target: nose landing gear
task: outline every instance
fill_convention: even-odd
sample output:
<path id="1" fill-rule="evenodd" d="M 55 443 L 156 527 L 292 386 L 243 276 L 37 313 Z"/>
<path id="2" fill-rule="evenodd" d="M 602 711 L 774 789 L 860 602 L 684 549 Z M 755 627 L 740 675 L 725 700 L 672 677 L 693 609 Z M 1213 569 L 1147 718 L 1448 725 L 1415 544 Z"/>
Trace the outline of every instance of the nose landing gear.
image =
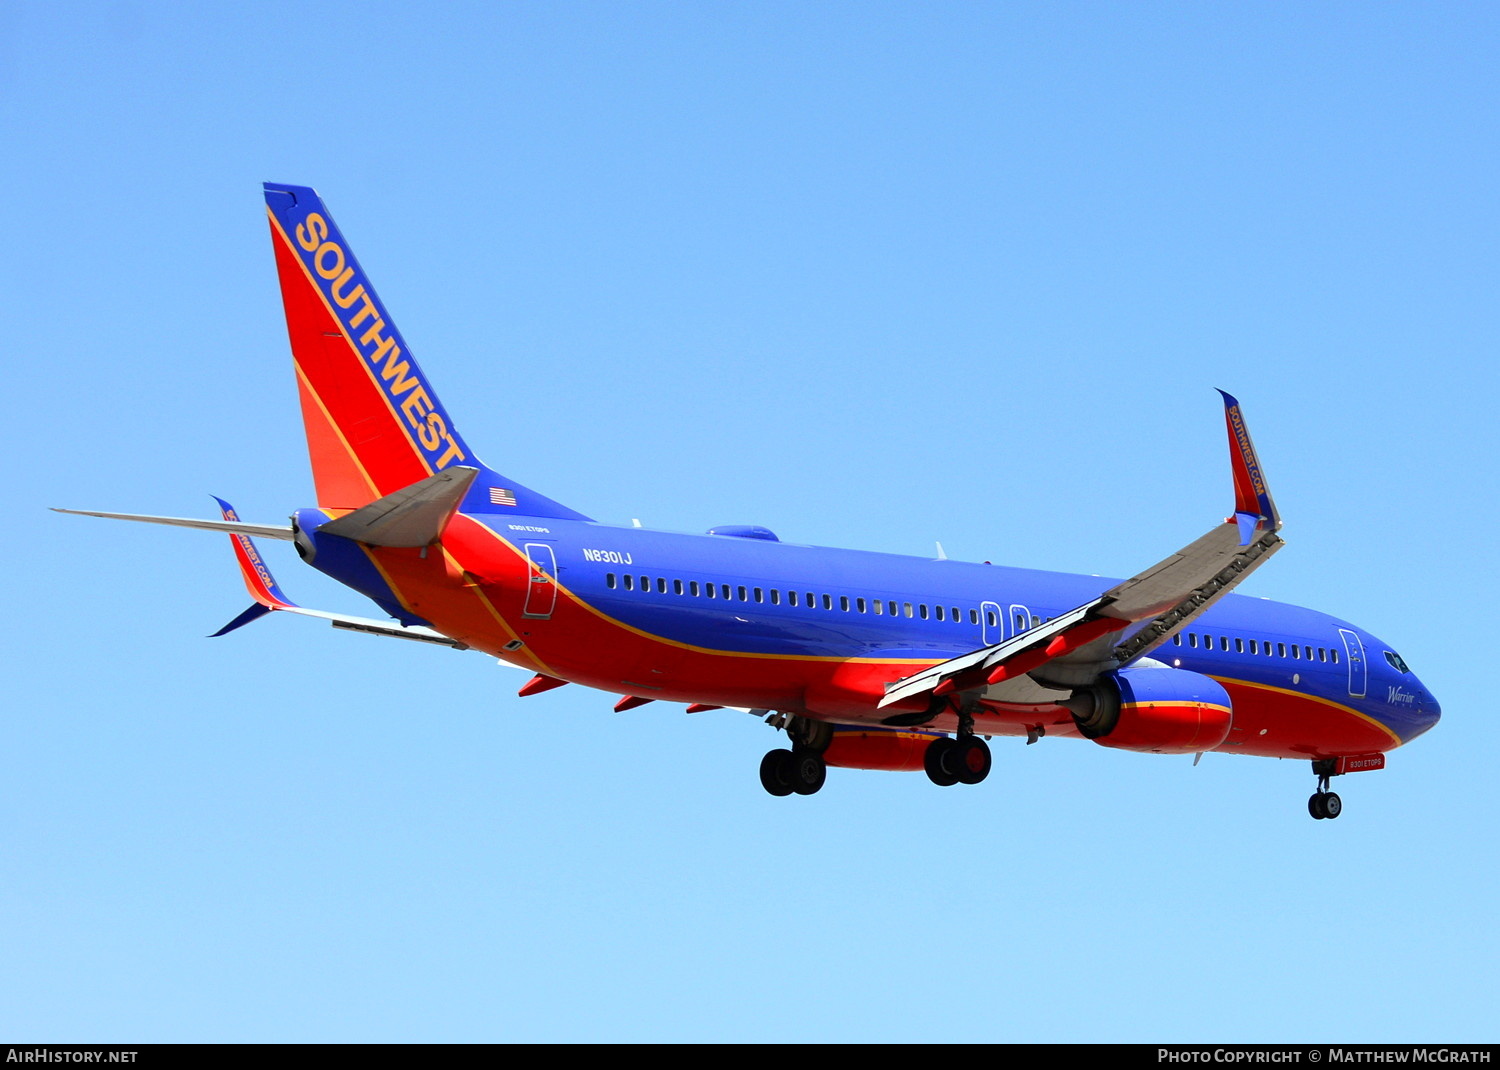
<path id="1" fill-rule="evenodd" d="M 1308 807 L 1310 815 L 1315 819 L 1335 819 L 1341 814 L 1342 806 L 1339 795 L 1329 790 L 1330 777 L 1337 772 L 1337 760 L 1327 759 L 1312 761 L 1313 770 L 1318 779 L 1318 790 L 1309 798 Z"/>

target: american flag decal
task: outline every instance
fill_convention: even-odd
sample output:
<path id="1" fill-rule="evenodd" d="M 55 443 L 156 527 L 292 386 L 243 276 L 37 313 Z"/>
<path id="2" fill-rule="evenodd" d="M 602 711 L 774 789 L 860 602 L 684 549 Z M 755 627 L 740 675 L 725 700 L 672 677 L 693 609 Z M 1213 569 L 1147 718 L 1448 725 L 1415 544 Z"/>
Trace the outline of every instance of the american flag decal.
<path id="1" fill-rule="evenodd" d="M 509 506 L 516 506 L 517 502 L 514 494 L 511 490 L 492 486 L 489 490 L 489 497 L 491 504 Z"/>

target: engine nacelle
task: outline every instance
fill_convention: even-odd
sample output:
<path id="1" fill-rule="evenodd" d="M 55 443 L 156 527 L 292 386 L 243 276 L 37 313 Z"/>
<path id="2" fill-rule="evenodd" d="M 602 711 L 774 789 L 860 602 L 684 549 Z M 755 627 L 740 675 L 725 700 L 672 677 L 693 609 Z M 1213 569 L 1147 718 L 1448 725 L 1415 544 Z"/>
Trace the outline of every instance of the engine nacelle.
<path id="1" fill-rule="evenodd" d="M 1106 747 L 1158 753 L 1192 753 L 1214 749 L 1227 738 L 1232 722 L 1232 702 L 1220 683 L 1197 672 L 1164 667 L 1130 667 L 1107 675 L 1095 684 L 1077 691 L 1062 704 L 1071 711 L 1081 734 Z"/>
<path id="2" fill-rule="evenodd" d="M 823 755 L 826 765 L 833 767 L 902 771 L 920 771 L 924 769 L 924 760 L 927 748 L 936 736 L 931 733 L 869 728 L 858 729 L 837 727 L 833 731 Z"/>

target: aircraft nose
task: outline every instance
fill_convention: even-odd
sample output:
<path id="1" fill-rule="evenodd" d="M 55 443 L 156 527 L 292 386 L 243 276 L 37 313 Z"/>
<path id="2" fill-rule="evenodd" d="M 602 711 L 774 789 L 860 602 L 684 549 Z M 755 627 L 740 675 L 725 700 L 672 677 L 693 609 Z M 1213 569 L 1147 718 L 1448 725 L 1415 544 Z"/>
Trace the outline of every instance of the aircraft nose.
<path id="1" fill-rule="evenodd" d="M 1439 703 L 1429 690 L 1424 686 L 1422 690 L 1424 710 L 1434 724 L 1441 718 L 1441 708 Z"/>
<path id="2" fill-rule="evenodd" d="M 1441 706 L 1430 690 L 1418 680 L 1416 687 L 1418 712 L 1422 723 L 1420 731 L 1424 732 L 1437 724 L 1441 716 Z"/>

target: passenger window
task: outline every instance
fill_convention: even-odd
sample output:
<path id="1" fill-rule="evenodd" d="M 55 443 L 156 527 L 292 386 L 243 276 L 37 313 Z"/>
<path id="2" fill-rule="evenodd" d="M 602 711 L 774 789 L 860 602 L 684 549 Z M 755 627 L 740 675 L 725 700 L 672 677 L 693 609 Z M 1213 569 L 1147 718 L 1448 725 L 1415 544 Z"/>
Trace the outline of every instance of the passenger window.
<path id="1" fill-rule="evenodd" d="M 832 611 L 833 607 L 833 596 L 824 593 L 823 598 L 823 609 Z"/>
<path id="2" fill-rule="evenodd" d="M 875 615 L 883 615 L 884 611 L 884 601 L 875 598 L 872 602 Z"/>
<path id="3" fill-rule="evenodd" d="M 860 614 L 866 613 L 866 600 L 862 597 L 856 597 L 856 604 L 857 612 L 862 613 Z"/>
<path id="4" fill-rule="evenodd" d="M 705 593 L 707 597 L 711 599 L 716 597 L 716 585 L 712 583 L 707 583 L 705 586 Z"/>
<path id="5" fill-rule="evenodd" d="M 986 625 L 992 628 L 997 626 L 996 614 L 992 611 L 985 611 Z"/>
<path id="6" fill-rule="evenodd" d="M 910 618 L 914 616 L 913 603 L 903 603 L 905 617 Z"/>
<path id="7" fill-rule="evenodd" d="M 699 581 L 690 581 L 690 592 L 691 596 L 696 597 L 700 596 L 700 586 Z"/>
<path id="8" fill-rule="evenodd" d="M 1228 637 L 1220 636 L 1221 650 L 1228 652 L 1230 648 Z"/>
<path id="9" fill-rule="evenodd" d="M 951 613 L 951 620 L 956 623 L 961 622 L 962 618 L 958 607 L 950 607 Z"/>
<path id="10" fill-rule="evenodd" d="M 753 589 L 754 601 L 761 604 L 764 600 L 764 593 L 762 588 L 756 587 Z"/>
<path id="11" fill-rule="evenodd" d="M 623 579 L 623 585 L 625 590 L 633 590 L 633 577 L 629 574 L 624 574 Z"/>
<path id="12" fill-rule="evenodd" d="M 1040 618 L 1036 615 L 1031 615 L 1031 627 L 1037 627 L 1041 624 Z"/>
<path id="13" fill-rule="evenodd" d="M 1196 633 L 1189 633 L 1189 646 L 1196 649 L 1198 645 Z"/>
<path id="14" fill-rule="evenodd" d="M 1173 635 L 1172 640 L 1173 644 L 1180 646 L 1182 645 L 1181 641 L 1181 637 L 1180 633 Z"/>
<path id="15" fill-rule="evenodd" d="M 779 589 L 774 589 L 770 589 L 770 601 L 772 605 L 778 605 L 780 602 L 780 596 Z"/>
<path id="16" fill-rule="evenodd" d="M 1326 662 L 1326 648 L 1319 647 L 1317 648 L 1318 656 L 1318 660 L 1321 662 Z"/>
<path id="17" fill-rule="evenodd" d="M 935 616 L 938 621 L 945 621 L 944 608 L 940 604 L 935 607 Z"/>
<path id="18" fill-rule="evenodd" d="M 745 586 L 742 585 L 737 587 L 738 600 L 742 602 L 748 601 L 748 592 Z"/>
<path id="19" fill-rule="evenodd" d="M 1236 652 L 1243 654 L 1244 652 L 1244 644 L 1242 639 L 1237 637 L 1235 640 L 1235 644 Z"/>
<path id="20" fill-rule="evenodd" d="M 1330 653 L 1332 663 L 1336 665 L 1339 664 L 1339 654 L 1337 649 L 1332 649 Z"/>
<path id="21" fill-rule="evenodd" d="M 1278 642 L 1277 645 L 1277 656 L 1284 658 L 1287 656 L 1285 644 Z"/>
<path id="22" fill-rule="evenodd" d="M 815 609 L 817 606 L 817 602 L 815 594 L 811 592 L 806 593 L 805 603 L 806 607 Z"/>
<path id="23" fill-rule="evenodd" d="M 649 592 L 651 588 L 650 578 L 644 575 L 640 577 L 640 591 L 645 592 Z"/>
<path id="24" fill-rule="evenodd" d="M 897 616 L 897 603 L 894 601 L 887 601 L 887 607 L 889 615 L 893 616 Z"/>
<path id="25" fill-rule="evenodd" d="M 1253 639 L 1248 640 L 1249 653 L 1253 655 L 1258 654 L 1257 641 Z"/>
<path id="26" fill-rule="evenodd" d="M 979 625 L 979 613 L 977 609 L 971 608 L 969 612 L 970 620 L 971 625 Z"/>
<path id="27" fill-rule="evenodd" d="M 1299 647 L 1294 644 L 1290 647 L 1292 659 L 1300 659 Z"/>
<path id="28" fill-rule="evenodd" d="M 683 595 L 684 591 L 683 581 L 679 579 L 674 579 L 673 584 L 674 593 L 679 596 Z"/>
<path id="29" fill-rule="evenodd" d="M 606 586 L 610 589 L 615 589 L 617 585 L 616 575 L 613 573 L 606 573 Z"/>
<path id="30" fill-rule="evenodd" d="M 848 596 L 840 596 L 840 610 L 847 613 L 850 609 L 850 601 Z"/>
<path id="31" fill-rule="evenodd" d="M 667 593 L 667 580 L 664 578 L 657 578 L 657 587 L 658 593 Z"/>
<path id="32" fill-rule="evenodd" d="M 798 592 L 792 590 L 787 593 L 788 603 L 791 606 L 796 606 L 799 604 L 798 599 Z"/>

